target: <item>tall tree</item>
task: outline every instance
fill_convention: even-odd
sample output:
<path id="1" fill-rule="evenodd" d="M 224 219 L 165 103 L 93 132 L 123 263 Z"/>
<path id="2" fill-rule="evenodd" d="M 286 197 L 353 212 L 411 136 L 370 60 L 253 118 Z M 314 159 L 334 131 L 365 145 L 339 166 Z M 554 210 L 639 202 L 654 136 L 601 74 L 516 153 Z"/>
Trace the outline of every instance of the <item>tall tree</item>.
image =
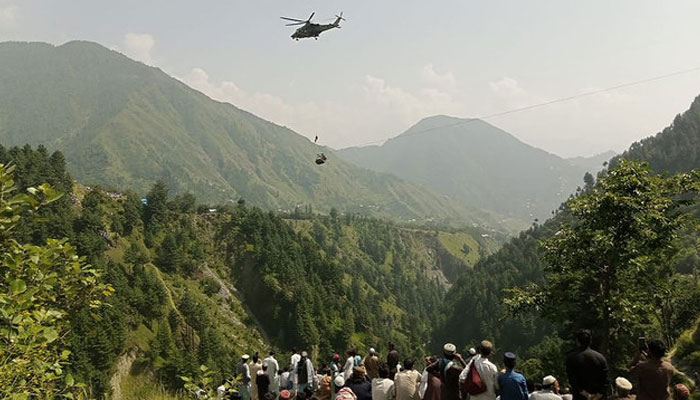
<path id="1" fill-rule="evenodd" d="M 166 222 L 168 207 L 168 196 L 169 192 L 168 188 L 164 182 L 160 180 L 156 182 L 147 196 L 147 203 L 144 210 L 144 222 L 149 229 L 156 229 Z"/>
<path id="2" fill-rule="evenodd" d="M 573 217 L 573 222 L 564 224 L 554 236 L 543 242 L 545 266 L 545 280 L 543 284 L 529 286 L 527 290 L 514 289 L 506 303 L 516 312 L 524 306 L 535 306 L 544 316 L 557 323 L 568 333 L 583 327 L 593 328 L 603 353 L 608 355 L 614 365 L 620 365 L 626 350 L 635 345 L 637 336 L 643 336 L 650 327 L 657 309 L 661 309 L 663 297 L 674 271 L 672 261 L 679 251 L 678 240 L 679 234 L 691 222 L 683 208 L 688 203 L 686 194 L 698 191 L 698 174 L 681 174 L 670 177 L 654 176 L 647 164 L 621 160 L 617 166 L 600 179 L 597 186 L 566 203 Z"/>

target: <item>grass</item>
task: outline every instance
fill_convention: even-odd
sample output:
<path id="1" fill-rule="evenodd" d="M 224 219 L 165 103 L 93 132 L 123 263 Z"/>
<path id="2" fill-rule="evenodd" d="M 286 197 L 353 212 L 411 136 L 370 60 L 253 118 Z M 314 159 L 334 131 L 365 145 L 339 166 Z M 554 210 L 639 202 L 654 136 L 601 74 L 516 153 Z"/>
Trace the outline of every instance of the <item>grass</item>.
<path id="1" fill-rule="evenodd" d="M 164 387 L 149 376 L 148 373 L 143 373 L 136 375 L 128 375 L 121 381 L 122 400 L 181 400 L 187 398 L 184 396 L 168 392 Z"/>
<path id="2" fill-rule="evenodd" d="M 150 329 L 143 324 L 139 324 L 135 331 L 130 331 L 126 339 L 124 348 L 129 349 L 136 347 L 143 351 L 148 351 L 150 347 L 149 344 L 156 335 Z"/>
<path id="3" fill-rule="evenodd" d="M 479 246 L 478 242 L 470 235 L 466 233 L 460 232 L 451 233 L 447 232 L 438 232 L 438 240 L 448 252 L 468 265 L 471 266 L 475 265 L 478 261 L 480 257 Z M 470 249 L 467 251 L 464 249 Z"/>

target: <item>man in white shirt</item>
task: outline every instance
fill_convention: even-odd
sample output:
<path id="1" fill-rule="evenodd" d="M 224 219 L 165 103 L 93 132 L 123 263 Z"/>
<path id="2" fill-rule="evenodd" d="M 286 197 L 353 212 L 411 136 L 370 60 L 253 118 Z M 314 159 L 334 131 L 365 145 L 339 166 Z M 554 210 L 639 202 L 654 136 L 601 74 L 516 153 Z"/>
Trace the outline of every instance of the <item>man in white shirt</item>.
<path id="1" fill-rule="evenodd" d="M 389 377 L 390 371 L 388 365 L 384 364 L 380 364 L 378 371 L 378 378 L 372 379 L 372 387 L 371 392 L 372 396 L 372 400 L 394 400 L 396 396 L 394 382 Z"/>
<path id="2" fill-rule="evenodd" d="M 489 359 L 493 352 L 493 344 L 487 340 L 483 340 L 478 347 L 478 354 L 469 361 L 466 367 L 460 374 L 460 384 L 466 380 L 473 364 L 482 381 L 485 386 L 486 390 L 479 394 L 470 394 L 470 400 L 496 400 L 496 396 L 498 369 Z"/>
<path id="3" fill-rule="evenodd" d="M 555 377 L 549 375 L 544 378 L 542 385 L 543 386 L 542 390 L 533 393 L 530 397 L 531 400 L 562 400 L 561 396 L 560 396 L 554 392 L 558 389 L 558 383 Z"/>
<path id="4" fill-rule="evenodd" d="M 290 361 L 290 370 L 292 370 L 294 369 L 301 358 L 301 356 L 298 352 L 295 346 L 293 349 L 292 347 L 292 355 Z"/>
<path id="5" fill-rule="evenodd" d="M 344 378 L 346 382 L 350 379 L 352 375 L 352 371 L 355 365 L 354 364 L 355 355 L 357 354 L 357 350 L 354 348 L 347 350 L 347 353 L 348 357 L 345 364 L 343 368 Z"/>
<path id="6" fill-rule="evenodd" d="M 266 364 L 268 366 L 266 372 L 270 380 L 270 384 L 269 391 L 273 393 L 277 396 L 280 390 L 279 383 L 280 383 L 278 374 L 279 370 L 279 365 L 275 357 L 275 351 L 271 349 L 268 357 L 264 359 L 263 364 Z"/>

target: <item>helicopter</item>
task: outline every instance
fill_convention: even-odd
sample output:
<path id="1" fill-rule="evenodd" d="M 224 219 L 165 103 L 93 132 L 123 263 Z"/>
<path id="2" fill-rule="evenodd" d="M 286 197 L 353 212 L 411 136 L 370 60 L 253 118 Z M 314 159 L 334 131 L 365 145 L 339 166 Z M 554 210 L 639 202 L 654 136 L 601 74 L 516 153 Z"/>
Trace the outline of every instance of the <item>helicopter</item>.
<path id="1" fill-rule="evenodd" d="M 335 28 L 340 28 L 340 21 L 345 20 L 343 17 L 343 12 L 341 11 L 340 15 L 336 15 L 336 20 L 330 24 L 324 24 L 312 23 L 311 20 L 315 14 L 315 11 L 307 20 L 303 20 L 285 17 L 280 17 L 280 18 L 288 21 L 292 21 L 294 22 L 286 25 L 287 26 L 303 25 L 294 32 L 291 36 L 291 38 L 298 41 L 299 39 L 312 37 L 317 40 L 319 35 L 323 32 Z"/>

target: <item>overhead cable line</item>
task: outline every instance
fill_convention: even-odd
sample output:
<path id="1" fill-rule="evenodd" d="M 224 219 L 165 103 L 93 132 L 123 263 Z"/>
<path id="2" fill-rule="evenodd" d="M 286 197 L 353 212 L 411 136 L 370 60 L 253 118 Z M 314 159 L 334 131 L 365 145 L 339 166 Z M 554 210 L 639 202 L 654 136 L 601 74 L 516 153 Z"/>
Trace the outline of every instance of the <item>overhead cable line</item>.
<path id="1" fill-rule="evenodd" d="M 700 71 L 700 66 L 666 74 L 644 79 L 595 90 L 553 100 L 522 107 L 499 112 L 461 121 L 451 124 L 428 128 L 413 132 L 401 134 L 395 137 L 407 137 L 422 134 L 434 130 L 470 124 L 482 120 L 486 120 L 520 112 L 535 109 L 584 97 L 590 96 L 624 88 L 643 84 L 693 72 Z M 393 137 L 383 139 L 357 144 L 352 147 L 360 147 L 384 142 L 393 138 Z"/>

